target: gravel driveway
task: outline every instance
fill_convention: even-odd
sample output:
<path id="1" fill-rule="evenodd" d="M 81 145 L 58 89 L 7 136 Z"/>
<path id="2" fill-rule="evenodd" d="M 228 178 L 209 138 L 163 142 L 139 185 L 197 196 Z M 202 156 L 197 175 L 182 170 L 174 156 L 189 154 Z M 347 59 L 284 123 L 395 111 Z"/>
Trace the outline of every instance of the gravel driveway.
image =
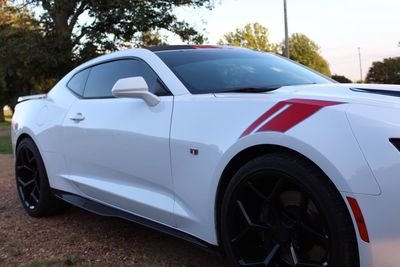
<path id="1" fill-rule="evenodd" d="M 29 217 L 25 214 L 17 196 L 14 182 L 13 159 L 11 155 L 0 155 L 0 266 L 150 266 L 225 266 L 224 260 L 214 256 L 185 242 L 142 226 L 119 219 L 101 217 L 81 210 L 73 207 L 64 214 L 53 217 L 37 219 Z"/>

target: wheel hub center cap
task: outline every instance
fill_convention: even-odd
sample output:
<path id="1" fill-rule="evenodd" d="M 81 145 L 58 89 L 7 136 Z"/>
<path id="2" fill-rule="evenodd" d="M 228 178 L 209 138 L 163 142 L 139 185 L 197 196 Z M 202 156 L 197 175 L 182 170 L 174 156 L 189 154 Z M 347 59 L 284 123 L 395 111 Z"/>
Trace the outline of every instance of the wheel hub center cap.
<path id="1" fill-rule="evenodd" d="M 277 242 L 281 244 L 283 243 L 287 243 L 290 239 L 290 235 L 288 231 L 283 227 L 278 227 L 275 232 L 274 235 L 275 238 Z"/>

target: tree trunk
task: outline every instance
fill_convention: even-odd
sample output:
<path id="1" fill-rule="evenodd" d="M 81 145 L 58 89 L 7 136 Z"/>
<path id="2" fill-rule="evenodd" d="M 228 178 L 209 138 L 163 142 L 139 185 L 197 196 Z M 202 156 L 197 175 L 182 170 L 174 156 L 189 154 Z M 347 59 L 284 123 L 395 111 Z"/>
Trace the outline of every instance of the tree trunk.
<path id="1" fill-rule="evenodd" d="M 0 102 L 0 122 L 4 122 L 5 121 L 4 114 L 3 110 L 4 104 Z"/>

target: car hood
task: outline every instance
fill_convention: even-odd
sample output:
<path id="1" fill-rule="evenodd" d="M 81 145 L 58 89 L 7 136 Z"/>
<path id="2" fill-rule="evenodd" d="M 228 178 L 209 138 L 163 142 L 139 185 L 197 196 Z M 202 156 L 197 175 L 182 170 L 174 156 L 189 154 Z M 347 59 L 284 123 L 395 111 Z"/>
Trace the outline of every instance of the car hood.
<path id="1" fill-rule="evenodd" d="M 269 98 L 272 96 L 281 97 L 285 99 L 291 98 L 312 99 L 335 101 L 373 105 L 395 105 L 400 107 L 400 85 L 365 84 L 338 84 L 333 84 L 298 85 L 292 86 L 284 86 L 274 91 L 262 93 L 223 93 L 215 94 L 216 97 L 229 97 L 252 98 Z"/>

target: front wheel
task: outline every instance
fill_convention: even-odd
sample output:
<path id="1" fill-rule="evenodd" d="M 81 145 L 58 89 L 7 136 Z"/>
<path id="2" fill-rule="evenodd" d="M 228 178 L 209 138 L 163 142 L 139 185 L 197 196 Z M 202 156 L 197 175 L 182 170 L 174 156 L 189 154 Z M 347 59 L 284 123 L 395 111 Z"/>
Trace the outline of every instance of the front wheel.
<path id="1" fill-rule="evenodd" d="M 227 189 L 222 202 L 221 220 L 220 229 L 222 242 L 231 265 L 238 266 L 304 267 L 331 266 L 351 267 L 359 265 L 357 244 L 353 225 L 350 216 L 342 199 L 334 187 L 327 179 L 323 173 L 307 160 L 299 156 L 286 153 L 272 153 L 254 159 L 242 166 L 232 179 Z"/>

